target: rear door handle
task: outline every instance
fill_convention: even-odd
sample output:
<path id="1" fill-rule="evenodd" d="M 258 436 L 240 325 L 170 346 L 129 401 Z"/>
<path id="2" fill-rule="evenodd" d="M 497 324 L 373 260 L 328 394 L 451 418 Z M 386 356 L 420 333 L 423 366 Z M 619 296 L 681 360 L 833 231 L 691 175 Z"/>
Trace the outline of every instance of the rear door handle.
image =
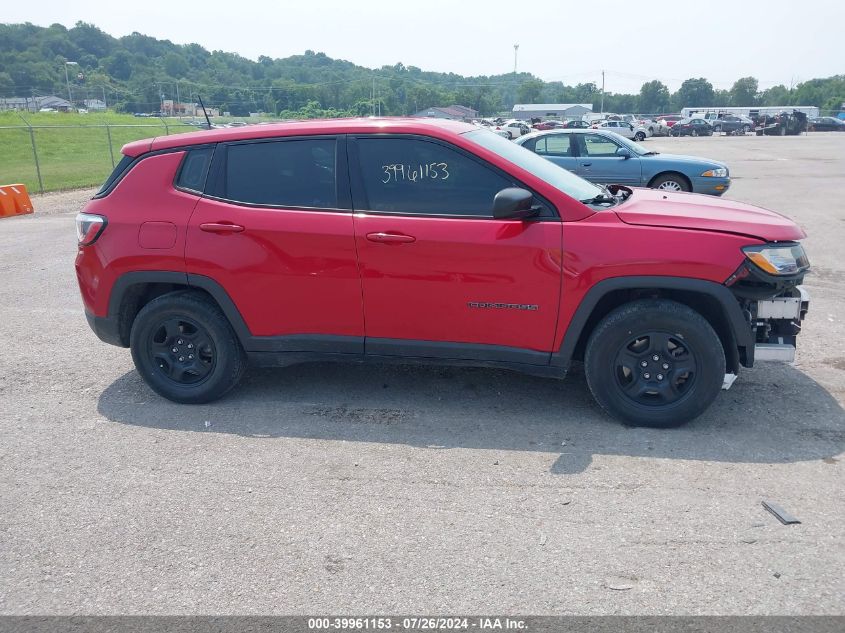
<path id="1" fill-rule="evenodd" d="M 368 233 L 366 237 L 371 241 L 381 243 L 407 243 L 414 242 L 416 238 L 409 235 L 392 233 L 378 232 Z"/>
<path id="2" fill-rule="evenodd" d="M 585 167 L 589 167 L 593 164 L 590 162 L 585 162 L 581 164 L 583 165 L 581 166 Z"/>
<path id="3" fill-rule="evenodd" d="M 217 223 L 206 223 L 200 224 L 200 230 L 207 232 L 220 234 L 231 233 L 238 233 L 244 231 L 244 227 L 240 225 L 223 222 Z"/>

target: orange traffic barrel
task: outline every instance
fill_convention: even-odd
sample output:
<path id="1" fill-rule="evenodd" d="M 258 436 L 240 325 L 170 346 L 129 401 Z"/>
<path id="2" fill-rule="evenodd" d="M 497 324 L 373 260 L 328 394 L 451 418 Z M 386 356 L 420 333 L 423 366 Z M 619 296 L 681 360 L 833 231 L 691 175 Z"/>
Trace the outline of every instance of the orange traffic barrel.
<path id="1" fill-rule="evenodd" d="M 0 218 L 33 213 L 34 209 L 25 185 L 21 184 L 14 184 L 0 186 Z"/>

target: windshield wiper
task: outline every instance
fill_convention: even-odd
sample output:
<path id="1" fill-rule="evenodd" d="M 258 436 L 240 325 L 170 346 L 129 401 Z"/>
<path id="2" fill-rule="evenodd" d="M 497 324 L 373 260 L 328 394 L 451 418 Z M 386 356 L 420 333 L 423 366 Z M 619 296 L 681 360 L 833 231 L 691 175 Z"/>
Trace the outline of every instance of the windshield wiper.
<path id="1" fill-rule="evenodd" d="M 590 199 L 580 200 L 583 204 L 599 204 L 610 203 L 614 204 L 618 203 L 618 199 L 614 196 L 608 192 L 603 192 Z"/>
<path id="2" fill-rule="evenodd" d="M 596 204 L 611 203 L 615 204 L 619 202 L 619 199 L 611 193 L 609 189 L 606 186 L 600 185 L 601 193 L 590 199 L 580 200 L 583 204 Z"/>

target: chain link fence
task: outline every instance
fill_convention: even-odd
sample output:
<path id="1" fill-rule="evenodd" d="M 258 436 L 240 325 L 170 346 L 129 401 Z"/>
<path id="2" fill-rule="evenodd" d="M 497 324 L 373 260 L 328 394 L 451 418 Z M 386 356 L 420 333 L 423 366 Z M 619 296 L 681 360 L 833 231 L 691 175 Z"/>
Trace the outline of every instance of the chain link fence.
<path id="1" fill-rule="evenodd" d="M 31 193 L 37 193 L 95 186 L 102 184 L 121 157 L 120 152 L 123 145 L 132 141 L 158 136 L 194 131 L 198 127 L 179 122 L 157 119 L 155 123 L 124 124 L 100 123 L 73 125 L 43 125 L 31 124 L 22 116 L 22 125 L 0 125 L 0 184 L 23 183 Z"/>

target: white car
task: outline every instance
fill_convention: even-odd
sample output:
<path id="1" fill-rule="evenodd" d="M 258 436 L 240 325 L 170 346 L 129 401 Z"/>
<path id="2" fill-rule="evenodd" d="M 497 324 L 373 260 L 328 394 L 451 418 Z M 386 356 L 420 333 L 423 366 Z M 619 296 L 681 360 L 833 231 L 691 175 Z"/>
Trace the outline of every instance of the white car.
<path id="1" fill-rule="evenodd" d="M 671 131 L 671 127 L 667 125 L 665 121 L 648 118 L 638 120 L 637 124 L 645 128 L 649 132 L 651 136 L 669 136 Z"/>
<path id="2" fill-rule="evenodd" d="M 519 137 L 532 131 L 527 124 L 523 121 L 513 119 L 504 122 L 496 127 L 495 130 L 506 132 L 502 135 L 510 139 L 514 139 Z"/>
<path id="3" fill-rule="evenodd" d="M 637 141 L 641 141 L 650 136 L 648 129 L 638 124 L 633 124 L 626 121 L 607 120 L 600 123 L 596 128 L 614 132 L 626 138 L 633 139 Z"/>

